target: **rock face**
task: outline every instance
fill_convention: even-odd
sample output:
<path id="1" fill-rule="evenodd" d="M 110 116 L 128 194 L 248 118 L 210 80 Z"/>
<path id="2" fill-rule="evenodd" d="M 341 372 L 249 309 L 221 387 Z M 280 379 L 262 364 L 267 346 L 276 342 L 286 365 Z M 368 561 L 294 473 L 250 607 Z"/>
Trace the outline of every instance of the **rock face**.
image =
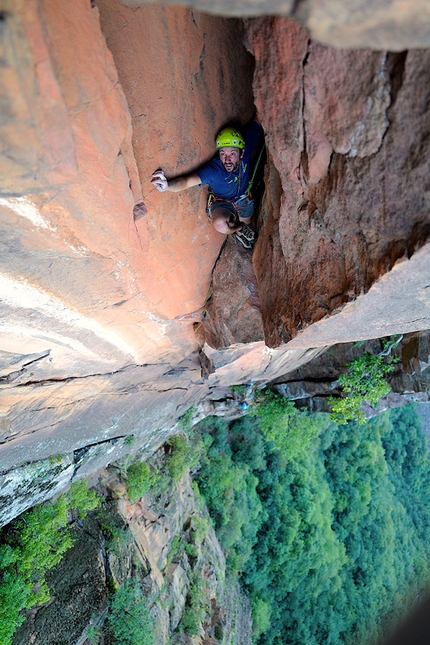
<path id="1" fill-rule="evenodd" d="M 338 379 L 340 374 L 346 372 L 346 367 L 351 361 L 367 352 L 377 356 L 384 349 L 379 339 L 359 343 L 344 343 L 333 346 L 310 362 L 284 376 L 274 381 L 271 385 L 277 392 L 295 401 L 298 406 L 317 412 L 331 412 L 328 396 L 340 396 L 342 392 Z M 387 374 L 386 379 L 392 390 L 387 396 L 383 397 L 375 410 L 371 405 L 366 403 L 362 406 L 369 418 L 386 409 L 403 405 L 413 402 L 429 402 L 430 362 L 429 331 L 417 333 L 404 334 L 398 346 L 393 353 L 399 360 L 392 373 Z"/>
<path id="2" fill-rule="evenodd" d="M 266 343 L 273 346 L 291 340 L 300 330 L 330 314 L 367 291 L 378 278 L 392 268 L 398 260 L 410 257 L 426 240 L 430 230 L 428 191 L 428 144 L 430 85 L 424 78 L 428 74 L 429 52 L 421 50 L 398 54 L 364 51 L 336 50 L 310 42 L 306 31 L 290 20 L 284 18 L 262 19 L 248 21 L 248 41 L 256 58 L 254 86 L 257 106 L 273 161 L 270 170 L 274 193 L 263 210 L 263 221 L 254 261 L 261 294 Z M 411 318 L 422 317 L 419 307 Z M 279 200 L 279 180 L 283 194 Z M 421 285 L 420 298 L 426 299 Z"/>
<path id="3" fill-rule="evenodd" d="M 128 452 L 130 435 L 136 437 L 136 448 L 152 452 L 177 428 L 177 419 L 192 405 L 208 413 L 228 399 L 228 386 L 237 383 L 266 382 L 299 367 L 333 343 L 427 328 L 430 315 L 428 284 L 430 249 L 425 243 L 429 230 L 429 53 L 421 49 L 395 54 L 366 50 L 335 50 L 310 40 L 307 29 L 283 16 L 229 21 L 181 7 L 124 4 L 116 0 L 61 2 L 54 0 L 1 0 L 0 9 L 0 175 L 0 308 L 0 473 L 19 469 L 26 479 L 24 464 L 61 454 L 74 465 L 72 477 L 80 477 Z M 247 121 L 254 112 L 253 93 L 268 145 L 265 193 L 258 222 L 259 238 L 252 258 L 260 299 L 249 261 L 230 239 L 214 270 L 210 302 L 206 302 L 213 266 L 224 239 L 206 223 L 203 189 L 197 187 L 182 194 L 158 194 L 148 180 L 160 165 L 169 177 L 191 170 L 212 155 L 215 131 L 231 120 Z M 307 24 L 322 7 L 335 17 L 332 3 L 294 3 L 296 14 L 305 11 Z M 355 9 L 337 17 L 352 26 Z M 272 11 L 293 11 L 292 4 L 272 5 Z M 403 16 L 406 31 L 418 5 Z M 206 304 L 207 319 L 195 332 Z"/>
<path id="4" fill-rule="evenodd" d="M 130 109 L 133 131 L 133 148 L 148 214 L 137 226 L 143 227 L 140 275 L 144 278 L 144 291 L 152 311 L 167 322 L 178 316 L 200 310 L 208 289 L 210 273 L 224 238 L 208 225 L 205 210 L 206 190 L 197 187 L 182 194 L 158 193 L 150 183 L 151 174 L 161 166 L 169 178 L 191 171 L 213 155 L 215 136 L 221 125 L 236 120 L 245 123 L 254 113 L 251 83 L 254 62 L 241 43 L 243 30 L 240 20 L 229 21 L 176 7 L 142 5 L 137 8 L 123 5 L 119 0 L 103 0 L 97 3 L 100 10 L 101 24 L 109 49 L 113 55 Z"/>
<path id="5" fill-rule="evenodd" d="M 165 4 L 180 4 L 195 7 L 202 11 L 231 16 L 257 16 L 262 14 L 287 16 L 296 19 L 307 28 L 314 39 L 336 47 L 369 47 L 377 50 L 388 49 L 392 51 L 402 51 L 409 48 L 428 47 L 430 43 L 430 9 L 426 0 L 421 0 L 411 3 L 407 0 L 357 0 L 353 3 L 341 0 L 255 0 L 188 0 L 167 0 Z M 123 0 L 128 4 L 140 4 L 140 0 Z"/>
<path id="6" fill-rule="evenodd" d="M 206 508 L 192 487 L 188 472 L 177 481 L 168 480 L 166 490 L 162 493 L 155 488 L 132 504 L 128 498 L 124 484 L 110 471 L 104 471 L 97 487 L 102 503 L 96 513 L 74 523 L 72 533 L 74 544 L 55 568 L 48 572 L 47 579 L 51 596 L 50 601 L 27 612 L 26 619 L 13 637 L 13 644 L 32 643 L 39 645 L 69 643 L 91 644 L 96 636 L 99 643 L 106 645 L 114 641 L 107 616 L 109 612 L 108 604 L 113 598 L 112 591 L 131 581 L 139 582 L 144 593 L 154 632 L 154 641 L 161 645 L 169 643 L 192 643 L 193 639 L 184 632 L 186 613 L 190 613 L 190 588 L 198 577 L 203 581 L 200 601 L 205 607 L 204 618 L 199 618 L 199 631 L 203 641 L 223 644 L 229 643 L 236 632 L 240 630 L 239 645 L 251 645 L 251 602 L 240 589 L 238 583 L 227 579 L 225 556 L 217 539 Z M 214 632 L 224 635 L 213 641 Z"/>
<path id="7" fill-rule="evenodd" d="M 229 235 L 226 241 L 226 245 L 213 270 L 211 289 L 208 295 L 204 311 L 204 320 L 194 326 L 197 339 L 203 344 L 205 342 L 215 348 L 227 347 L 236 343 L 246 344 L 260 341 L 264 336 L 263 322 L 261 312 L 261 307 L 257 281 L 253 268 L 251 251 L 245 249 Z"/>

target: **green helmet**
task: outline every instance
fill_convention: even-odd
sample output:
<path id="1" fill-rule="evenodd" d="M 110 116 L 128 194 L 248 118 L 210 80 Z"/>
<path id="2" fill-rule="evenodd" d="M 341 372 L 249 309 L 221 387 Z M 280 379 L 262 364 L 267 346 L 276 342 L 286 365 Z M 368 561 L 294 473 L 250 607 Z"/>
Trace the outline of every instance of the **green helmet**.
<path id="1" fill-rule="evenodd" d="M 216 148 L 217 150 L 224 147 L 233 147 L 241 149 L 245 148 L 245 142 L 240 132 L 234 128 L 229 127 L 225 128 L 219 132 L 216 138 Z"/>

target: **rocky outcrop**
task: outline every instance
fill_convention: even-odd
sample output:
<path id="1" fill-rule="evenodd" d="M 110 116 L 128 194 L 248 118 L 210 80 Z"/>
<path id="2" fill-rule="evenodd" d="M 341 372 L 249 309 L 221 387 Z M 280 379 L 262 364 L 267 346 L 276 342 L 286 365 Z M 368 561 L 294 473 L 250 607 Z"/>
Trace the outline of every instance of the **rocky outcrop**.
<path id="1" fill-rule="evenodd" d="M 361 343 L 345 343 L 334 345 L 301 367 L 273 381 L 270 387 L 280 394 L 295 401 L 296 405 L 315 412 L 331 412 L 328 400 L 330 396 L 338 397 L 342 395 L 342 389 L 339 384 L 339 375 L 346 372 L 348 364 L 366 352 L 375 355 L 381 353 L 384 349 L 379 338 Z M 372 417 L 389 408 L 402 406 L 411 403 L 428 402 L 430 386 L 430 360 L 429 332 L 404 334 L 393 353 L 399 361 L 394 365 L 393 372 L 385 375 L 392 392 L 383 397 L 376 408 L 365 402 L 362 407 L 368 418 Z"/>
<path id="2" fill-rule="evenodd" d="M 132 504 L 127 496 L 126 488 L 113 469 L 102 472 L 96 488 L 101 497 L 100 509 L 83 520 L 75 520 L 72 525 L 73 546 L 47 577 L 51 596 L 50 601 L 27 612 L 26 619 L 14 636 L 13 645 L 30 642 L 39 645 L 46 643 L 70 643 L 91 644 L 96 636 L 101 645 L 113 642 L 107 617 L 109 612 L 108 603 L 113 597 L 113 591 L 132 579 L 139 583 L 144 592 L 156 642 L 162 645 L 173 642 L 179 644 L 197 642 L 185 632 L 184 611 L 190 613 L 189 592 L 196 576 L 203 579 L 200 601 L 205 607 L 204 618 L 197 616 L 199 640 L 227 645 L 236 631 L 242 630 L 238 642 L 242 645 L 251 645 L 251 603 L 240 589 L 238 583 L 228 579 L 224 554 L 209 519 L 208 511 L 193 489 L 188 472 L 175 482 L 168 480 L 163 493 L 154 485 L 150 492 Z M 157 454 L 156 461 L 163 471 L 159 477 L 168 477 L 163 468 L 163 457 Z M 218 639 L 212 641 L 215 632 Z"/>
<path id="3" fill-rule="evenodd" d="M 239 16 L 278 15 L 294 18 L 308 29 L 313 39 L 337 47 L 368 47 L 374 49 L 386 49 L 397 51 L 419 47 L 428 47 L 430 43 L 430 11 L 426 0 L 419 0 L 413 4 L 405 0 L 358 0 L 353 3 L 346 3 L 342 0 L 251 0 L 183 0 L 179 3 L 175 0 L 166 0 L 166 4 L 181 4 L 197 8 L 202 11 L 229 16 Z M 140 4 L 140 0 L 126 0 L 127 4 Z"/>

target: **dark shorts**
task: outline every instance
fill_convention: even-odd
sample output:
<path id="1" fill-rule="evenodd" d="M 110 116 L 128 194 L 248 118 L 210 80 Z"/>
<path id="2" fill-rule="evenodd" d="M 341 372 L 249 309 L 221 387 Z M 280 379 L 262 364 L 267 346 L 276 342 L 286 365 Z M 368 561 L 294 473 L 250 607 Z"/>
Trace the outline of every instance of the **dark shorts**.
<path id="1" fill-rule="evenodd" d="M 236 203 L 220 200 L 213 201 L 207 211 L 209 217 L 211 217 L 216 208 L 221 208 L 226 210 L 236 217 L 236 215 L 241 219 L 247 219 L 251 217 L 254 213 L 254 199 L 244 196 L 239 199 Z"/>

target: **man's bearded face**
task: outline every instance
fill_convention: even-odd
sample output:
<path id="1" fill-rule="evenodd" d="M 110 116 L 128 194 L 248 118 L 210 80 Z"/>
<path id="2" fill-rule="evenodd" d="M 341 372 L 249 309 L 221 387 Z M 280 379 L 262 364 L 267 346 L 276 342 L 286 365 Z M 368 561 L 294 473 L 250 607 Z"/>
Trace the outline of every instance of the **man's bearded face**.
<path id="1" fill-rule="evenodd" d="M 238 168 L 240 160 L 243 155 L 243 151 L 238 148 L 232 147 L 224 147 L 219 149 L 219 157 L 221 162 L 228 173 L 230 173 L 234 171 Z"/>

